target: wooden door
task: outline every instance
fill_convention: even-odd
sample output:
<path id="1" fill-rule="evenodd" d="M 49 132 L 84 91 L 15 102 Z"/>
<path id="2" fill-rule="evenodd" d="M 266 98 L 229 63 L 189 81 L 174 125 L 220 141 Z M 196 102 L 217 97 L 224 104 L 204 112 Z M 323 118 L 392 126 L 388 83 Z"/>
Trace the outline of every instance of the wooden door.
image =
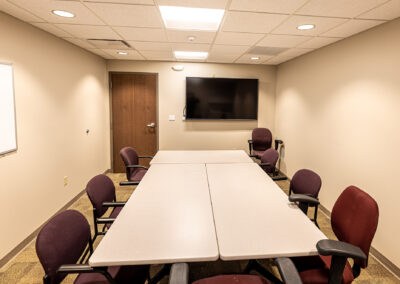
<path id="1" fill-rule="evenodd" d="M 129 146 L 135 149 L 139 155 L 149 155 L 154 156 L 157 150 L 156 92 L 157 86 L 157 74 L 111 74 L 112 106 L 113 159 L 113 171 L 121 173 L 125 172 L 125 168 L 119 153 L 123 147 Z M 140 164 L 148 166 L 149 159 L 140 159 Z"/>

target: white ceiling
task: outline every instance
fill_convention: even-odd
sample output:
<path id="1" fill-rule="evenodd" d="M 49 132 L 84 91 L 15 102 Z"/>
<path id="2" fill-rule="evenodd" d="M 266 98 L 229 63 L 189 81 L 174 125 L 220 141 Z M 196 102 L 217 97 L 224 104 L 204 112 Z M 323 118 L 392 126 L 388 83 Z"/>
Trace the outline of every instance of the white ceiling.
<path id="1" fill-rule="evenodd" d="M 376 26 L 390 20 L 400 17 L 400 0 L 0 0 L 0 9 L 5 12 L 107 59 L 148 60 L 160 60 L 175 61 L 173 50 L 188 51 L 209 51 L 208 62 L 266 64 L 278 64 Z M 225 9 L 224 18 L 217 32 L 203 31 L 171 30 L 166 29 L 160 15 L 159 5 Z M 88 38 L 125 40 L 132 48 L 126 47 L 128 55 L 117 55 L 118 50 L 97 48 Z M 75 18 L 64 18 L 52 14 L 51 10 L 65 10 L 75 14 Z M 315 24 L 315 29 L 303 31 L 298 30 L 297 26 L 302 24 Z M 195 36 L 195 41 L 189 41 L 188 36 Z M 256 56 L 261 59 L 256 61 L 249 59 Z"/>

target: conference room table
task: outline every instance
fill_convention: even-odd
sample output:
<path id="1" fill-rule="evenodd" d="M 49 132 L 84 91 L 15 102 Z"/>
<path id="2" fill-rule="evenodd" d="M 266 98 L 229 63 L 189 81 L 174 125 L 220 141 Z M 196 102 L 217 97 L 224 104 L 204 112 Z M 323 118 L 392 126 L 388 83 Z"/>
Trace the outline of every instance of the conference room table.
<path id="1" fill-rule="evenodd" d="M 259 166 L 242 151 L 159 151 L 154 158 L 148 171 L 127 202 L 123 209 L 97 247 L 89 260 L 89 264 L 94 267 L 120 265 L 157 264 L 222 260 L 242 260 L 317 255 L 316 243 L 326 237 L 297 206 L 289 202 L 285 194 Z"/>
<path id="2" fill-rule="evenodd" d="M 150 165 L 159 164 L 204 164 L 227 163 L 253 163 L 253 160 L 247 155 L 245 151 L 241 150 L 185 150 L 162 150 L 157 152 L 153 159 L 150 161 Z"/>

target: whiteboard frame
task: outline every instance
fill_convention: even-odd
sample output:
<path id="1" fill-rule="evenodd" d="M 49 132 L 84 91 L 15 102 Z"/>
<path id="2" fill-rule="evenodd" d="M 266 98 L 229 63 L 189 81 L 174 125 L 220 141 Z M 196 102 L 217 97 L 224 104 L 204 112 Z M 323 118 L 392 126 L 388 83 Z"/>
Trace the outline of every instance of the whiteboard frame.
<path id="1" fill-rule="evenodd" d="M 14 111 L 15 137 L 16 145 L 14 149 L 11 149 L 6 151 L 0 152 L 0 156 L 2 156 L 9 153 L 14 152 L 18 150 L 18 144 L 17 125 L 16 109 L 15 90 L 14 71 L 14 67 L 13 63 L 3 62 L 0 61 L 0 64 L 3 65 L 7 65 L 11 66 L 11 73 L 12 81 L 13 95 Z"/>

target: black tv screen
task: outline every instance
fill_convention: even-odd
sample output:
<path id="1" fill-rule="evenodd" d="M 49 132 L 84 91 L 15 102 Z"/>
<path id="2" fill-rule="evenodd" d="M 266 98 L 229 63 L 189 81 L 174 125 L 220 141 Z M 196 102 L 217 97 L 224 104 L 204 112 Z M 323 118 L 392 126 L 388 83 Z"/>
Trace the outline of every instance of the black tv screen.
<path id="1" fill-rule="evenodd" d="M 186 77 L 186 119 L 217 119 L 240 120 L 256 120 L 258 107 L 258 79 L 243 79 L 221 78 L 212 78 Z"/>

